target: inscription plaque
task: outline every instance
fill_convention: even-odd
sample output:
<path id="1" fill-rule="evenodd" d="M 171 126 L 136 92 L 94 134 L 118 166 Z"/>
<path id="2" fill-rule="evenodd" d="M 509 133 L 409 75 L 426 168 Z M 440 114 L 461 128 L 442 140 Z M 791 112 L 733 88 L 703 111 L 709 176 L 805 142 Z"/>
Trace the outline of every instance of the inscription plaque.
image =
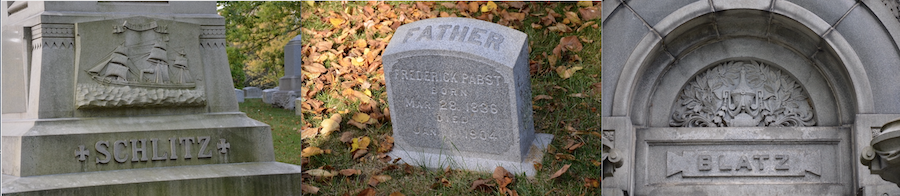
<path id="1" fill-rule="evenodd" d="M 683 177 L 795 177 L 804 177 L 807 173 L 812 174 L 817 176 L 821 176 L 821 172 L 820 165 L 814 161 L 820 158 L 817 151 L 781 150 L 752 150 L 748 151 L 684 151 L 681 153 L 671 151 L 667 152 L 667 169 L 666 176 L 670 177 L 681 171 Z"/>

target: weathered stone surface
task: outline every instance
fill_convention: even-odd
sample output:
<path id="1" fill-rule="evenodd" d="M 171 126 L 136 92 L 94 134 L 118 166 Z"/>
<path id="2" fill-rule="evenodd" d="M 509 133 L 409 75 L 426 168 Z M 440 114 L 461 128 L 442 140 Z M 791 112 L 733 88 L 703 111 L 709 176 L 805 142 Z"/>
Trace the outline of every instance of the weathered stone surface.
<path id="1" fill-rule="evenodd" d="M 295 115 L 300 115 L 302 120 L 302 108 L 300 107 L 295 107 L 301 105 L 303 100 L 302 97 L 298 97 L 297 99 L 296 97 L 294 102 L 295 108 Z"/>
<path id="2" fill-rule="evenodd" d="M 239 89 L 235 89 L 235 93 L 238 103 L 240 103 L 244 102 L 245 97 L 244 94 L 244 90 Z"/>
<path id="3" fill-rule="evenodd" d="M 604 148 L 617 151 L 620 164 L 610 160 L 602 181 L 603 195 L 900 195 L 899 187 L 876 174 L 894 171 L 877 166 L 871 171 L 864 163 L 875 164 L 877 158 L 858 161 L 860 153 L 878 154 L 873 150 L 863 151 L 874 138 L 883 137 L 877 131 L 888 122 L 900 118 L 896 95 L 900 94 L 900 69 L 895 62 L 900 61 L 900 22 L 897 18 L 897 0 L 835 1 L 824 2 L 800 0 L 753 1 L 673 1 L 664 3 L 637 0 L 611 2 L 603 8 L 603 99 L 601 117 Z"/>
<path id="4" fill-rule="evenodd" d="M 276 107 L 282 108 L 284 109 L 293 110 L 295 105 L 294 100 L 299 97 L 295 91 L 277 91 L 273 93 L 272 99 L 273 103 L 272 104 Z"/>
<path id="5" fill-rule="evenodd" d="M 193 195 L 299 195 L 300 191 L 296 184 L 301 176 L 299 166 L 275 162 L 270 127 L 239 112 L 237 102 L 243 99 L 243 91 L 232 86 L 226 57 L 224 19 L 216 13 L 215 2 L 52 2 L 30 1 L 2 3 L 2 57 L 3 101 L 1 130 L 2 146 L 2 191 L 4 195 L 132 195 L 143 194 L 176 195 L 189 193 Z"/>
<path id="6" fill-rule="evenodd" d="M 279 92 L 278 91 L 277 87 L 276 89 L 267 89 L 262 91 L 262 98 L 264 103 L 273 104 L 274 102 L 274 96 L 275 92 Z"/>
<path id="7" fill-rule="evenodd" d="M 897 184 L 900 188 L 900 159 L 896 156 L 900 147 L 900 119 L 899 119 L 884 125 L 878 132 L 874 133 L 874 136 L 871 141 L 871 145 L 862 150 L 860 159 L 863 165 L 867 166 L 871 173 L 879 175 L 882 179 Z"/>
<path id="8" fill-rule="evenodd" d="M 262 98 L 262 91 L 260 88 L 256 87 L 246 87 L 243 89 L 245 92 L 245 98 Z"/>
<path id="9" fill-rule="evenodd" d="M 447 161 L 441 163 L 437 160 L 450 160 L 452 167 L 489 171 L 499 164 L 514 172 L 533 173 L 522 162 L 529 158 L 529 152 L 540 151 L 543 147 L 534 146 L 535 138 L 532 118 L 527 36 L 520 32 L 495 24 L 471 19 L 455 18 L 440 18 L 419 21 L 401 26 L 384 53 L 385 76 L 394 132 L 395 146 L 392 156 L 402 157 L 404 161 L 421 164 L 436 168 L 446 166 Z M 477 162 L 481 162 L 479 167 L 473 166 Z"/>

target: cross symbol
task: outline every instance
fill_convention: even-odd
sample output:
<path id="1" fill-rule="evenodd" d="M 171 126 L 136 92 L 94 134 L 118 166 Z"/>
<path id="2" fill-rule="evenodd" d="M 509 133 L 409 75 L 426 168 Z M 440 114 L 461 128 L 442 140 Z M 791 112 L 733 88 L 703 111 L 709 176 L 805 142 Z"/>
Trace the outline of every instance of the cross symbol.
<path id="1" fill-rule="evenodd" d="M 84 162 L 85 161 L 87 156 L 89 156 L 89 151 L 85 149 L 84 145 L 79 145 L 79 149 L 75 151 L 75 156 L 79 158 L 77 159 L 82 162 Z"/>
<path id="2" fill-rule="evenodd" d="M 218 148 L 222 154 L 226 154 L 228 150 L 229 147 L 230 149 L 230 143 L 226 143 L 226 140 L 224 139 L 220 139 L 220 141 L 217 145 Z"/>

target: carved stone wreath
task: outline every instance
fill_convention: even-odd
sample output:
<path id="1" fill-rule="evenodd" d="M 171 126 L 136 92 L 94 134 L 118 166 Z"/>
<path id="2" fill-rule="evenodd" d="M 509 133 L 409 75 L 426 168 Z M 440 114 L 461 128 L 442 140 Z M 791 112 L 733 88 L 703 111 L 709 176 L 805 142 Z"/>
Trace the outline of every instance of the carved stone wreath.
<path id="1" fill-rule="evenodd" d="M 698 75 L 683 88 L 674 106 L 669 125 L 673 127 L 752 127 L 756 126 L 793 127 L 812 126 L 816 124 L 814 113 L 806 92 L 791 76 L 784 74 L 779 70 L 755 61 L 731 61 L 716 66 Z"/>

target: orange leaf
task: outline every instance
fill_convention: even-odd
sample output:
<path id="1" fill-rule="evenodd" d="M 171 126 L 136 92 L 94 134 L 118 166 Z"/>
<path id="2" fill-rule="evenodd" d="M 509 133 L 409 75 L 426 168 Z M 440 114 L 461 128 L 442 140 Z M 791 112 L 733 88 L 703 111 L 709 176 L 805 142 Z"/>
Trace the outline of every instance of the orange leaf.
<path id="1" fill-rule="evenodd" d="M 301 157 L 309 157 L 317 155 L 324 153 L 325 152 L 321 149 L 317 147 L 312 146 L 306 148 L 301 151 Z"/>
<path id="2" fill-rule="evenodd" d="M 493 178 L 498 180 L 498 181 L 503 179 L 504 177 L 509 176 L 509 172 L 504 168 L 501 166 L 497 166 L 492 176 Z"/>
<path id="3" fill-rule="evenodd" d="M 585 8 L 581 8 L 580 7 L 579 12 L 584 20 L 592 20 L 600 18 L 602 12 L 596 7 L 587 7 Z"/>
<path id="4" fill-rule="evenodd" d="M 390 196 L 405 196 L 405 195 L 399 192 L 394 192 L 389 195 Z"/>
<path id="5" fill-rule="evenodd" d="M 320 128 L 307 128 L 301 132 L 301 139 L 312 138 L 316 136 L 317 135 Z"/>
<path id="6" fill-rule="evenodd" d="M 307 65 L 302 67 L 307 70 L 309 72 L 315 74 L 319 73 L 323 73 L 327 71 L 327 70 L 322 64 L 316 63 L 313 63 L 309 64 L 304 64 Z"/>
<path id="7" fill-rule="evenodd" d="M 557 160 L 558 159 L 575 160 L 575 159 L 574 155 L 561 153 L 557 153 L 555 156 Z"/>
<path id="8" fill-rule="evenodd" d="M 560 176 L 566 172 L 571 165 L 572 164 L 565 164 L 561 169 L 554 173 L 555 174 L 550 175 L 550 178 L 551 180 Z"/>
<path id="9" fill-rule="evenodd" d="M 353 152 L 353 159 L 357 159 L 364 156 L 364 155 L 368 153 L 369 152 L 365 149 L 359 149 Z"/>
<path id="10" fill-rule="evenodd" d="M 492 191 L 492 187 L 496 186 L 494 184 L 490 184 L 488 183 L 492 180 L 488 179 L 483 179 L 479 178 L 479 179 L 474 181 L 469 191 L 472 191 L 477 189 L 483 192 L 488 193 Z"/>
<path id="11" fill-rule="evenodd" d="M 301 190 L 303 193 L 316 194 L 320 190 L 317 187 L 306 184 L 301 184 Z"/>
<path id="12" fill-rule="evenodd" d="M 533 98 L 533 101 L 536 101 L 544 99 L 551 100 L 554 98 L 548 95 L 538 95 Z"/>
<path id="13" fill-rule="evenodd" d="M 385 136 L 385 139 L 380 146 L 378 152 L 385 153 L 391 151 L 392 147 L 394 143 L 394 140 L 392 136 Z"/>
<path id="14" fill-rule="evenodd" d="M 597 179 L 591 178 L 586 178 L 584 179 L 585 183 L 584 186 L 590 188 L 598 188 L 599 186 L 599 181 Z"/>
<path id="15" fill-rule="evenodd" d="M 470 2 L 468 5 L 468 10 L 470 13 L 474 13 L 479 11 L 479 6 L 477 2 Z"/>
<path id="16" fill-rule="evenodd" d="M 376 193 L 375 189 L 371 188 L 368 188 L 364 190 L 357 194 L 357 196 L 375 196 L 376 194 Z"/>
<path id="17" fill-rule="evenodd" d="M 343 143 L 348 143 L 352 141 L 353 137 L 353 133 L 349 131 L 345 131 L 342 135 L 340 139 Z"/>
<path id="18" fill-rule="evenodd" d="M 346 176 L 357 175 L 361 174 L 361 171 L 356 169 L 344 169 L 339 172 L 340 174 Z"/>

